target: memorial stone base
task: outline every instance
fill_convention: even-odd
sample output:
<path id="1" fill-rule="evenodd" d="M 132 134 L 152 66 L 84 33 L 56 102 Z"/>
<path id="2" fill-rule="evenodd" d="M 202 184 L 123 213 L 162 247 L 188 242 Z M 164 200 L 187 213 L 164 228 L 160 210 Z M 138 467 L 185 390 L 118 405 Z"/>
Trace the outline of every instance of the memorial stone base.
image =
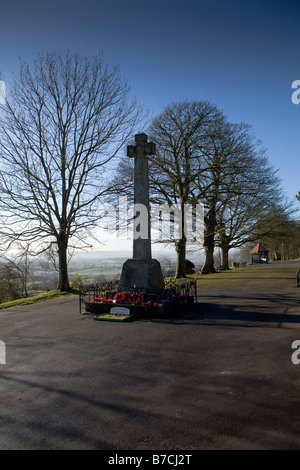
<path id="1" fill-rule="evenodd" d="M 124 262 L 119 284 L 119 289 L 131 289 L 135 287 L 138 290 L 144 290 L 147 292 L 153 292 L 164 289 L 164 280 L 160 264 L 157 260 L 153 259 L 138 260 L 134 259 L 130 259 Z"/>

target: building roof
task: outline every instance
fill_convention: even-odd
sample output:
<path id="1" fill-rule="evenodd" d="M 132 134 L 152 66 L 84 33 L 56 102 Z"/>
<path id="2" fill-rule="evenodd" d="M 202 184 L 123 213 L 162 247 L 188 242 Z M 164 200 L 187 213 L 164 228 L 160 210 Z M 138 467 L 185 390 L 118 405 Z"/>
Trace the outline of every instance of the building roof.
<path id="1" fill-rule="evenodd" d="M 251 251 L 251 253 L 268 253 L 268 250 L 260 243 L 258 243 Z"/>

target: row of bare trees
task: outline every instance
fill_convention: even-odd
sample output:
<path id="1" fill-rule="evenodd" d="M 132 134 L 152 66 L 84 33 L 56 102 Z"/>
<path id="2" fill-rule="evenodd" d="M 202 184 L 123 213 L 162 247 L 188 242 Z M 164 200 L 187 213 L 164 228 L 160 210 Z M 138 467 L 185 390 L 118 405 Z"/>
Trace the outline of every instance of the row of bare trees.
<path id="1" fill-rule="evenodd" d="M 179 204 L 183 212 L 186 203 L 194 204 L 199 203 L 204 204 L 204 239 L 205 259 L 201 274 L 215 272 L 214 259 L 214 251 L 216 246 L 220 247 L 222 255 L 221 263 L 222 269 L 229 269 L 229 250 L 265 237 L 282 224 L 282 218 L 276 217 L 276 213 L 287 213 L 289 206 L 285 204 L 277 172 L 268 161 L 265 150 L 250 126 L 244 123 L 237 124 L 229 122 L 223 112 L 207 101 L 185 101 L 167 106 L 161 114 L 154 119 L 149 130 L 151 137 L 157 144 L 157 155 L 152 157 L 150 166 L 152 195 L 153 200 L 166 201 L 168 205 Z M 185 265 L 187 238 L 183 230 L 181 239 L 173 240 L 177 254 L 177 262 L 176 277 L 185 276 Z M 268 225 L 260 223 L 272 212 L 274 215 Z"/>
<path id="2" fill-rule="evenodd" d="M 115 157 L 134 134 L 146 125 L 143 111 L 136 101 L 131 99 L 129 86 L 121 76 L 117 67 L 111 69 L 104 63 L 102 55 L 91 58 L 83 57 L 80 53 L 61 55 L 54 53 L 40 54 L 32 67 L 21 60 L 19 72 L 9 86 L 9 94 L 4 105 L 0 105 L 0 190 L 1 242 L 3 250 L 13 247 L 15 243 L 22 243 L 37 253 L 55 251 L 58 261 L 58 289 L 69 290 L 67 253 L 70 248 L 86 246 L 94 228 L 99 224 L 98 202 L 108 195 L 131 192 L 132 176 L 129 159 L 125 160 L 116 168 Z M 147 133 L 157 145 L 157 154 L 149 160 L 151 196 L 152 201 L 164 203 L 171 206 L 177 203 L 184 213 L 185 204 L 204 204 L 204 240 L 205 262 L 201 272 L 214 272 L 214 248 L 219 245 L 222 250 L 222 267 L 228 268 L 228 250 L 263 236 L 271 227 L 259 231 L 259 221 L 264 219 L 269 212 L 280 206 L 283 199 L 276 171 L 270 166 L 261 143 L 256 138 L 253 131 L 248 125 L 231 123 L 217 107 L 206 101 L 185 101 L 167 106 L 151 123 Z M 184 228 L 181 237 L 173 240 L 177 255 L 176 277 L 184 277 L 187 241 Z M 118 181 L 111 176 L 114 171 Z"/>

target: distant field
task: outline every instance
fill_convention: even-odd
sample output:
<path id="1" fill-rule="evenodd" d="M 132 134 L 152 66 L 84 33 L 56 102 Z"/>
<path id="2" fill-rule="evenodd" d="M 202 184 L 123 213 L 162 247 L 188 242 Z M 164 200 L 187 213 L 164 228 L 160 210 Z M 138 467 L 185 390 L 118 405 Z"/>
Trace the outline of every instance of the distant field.
<path id="1" fill-rule="evenodd" d="M 122 270 L 123 265 L 127 258 L 111 258 L 99 260 L 91 261 L 75 261 L 70 263 L 69 268 L 69 275 L 71 280 L 72 276 L 78 275 L 90 281 L 99 276 L 104 276 L 111 279 L 119 278 Z M 162 268 L 170 269 L 169 262 L 165 267 L 163 262 L 161 262 Z M 175 262 L 173 267 L 175 271 Z"/>
<path id="2" fill-rule="evenodd" d="M 69 272 L 70 278 L 75 275 L 79 275 L 83 277 L 89 277 L 87 278 L 96 277 L 102 275 L 109 277 L 113 277 L 120 276 L 121 271 L 124 260 L 112 259 L 106 259 L 101 261 L 89 262 L 78 262 L 70 263 Z"/>

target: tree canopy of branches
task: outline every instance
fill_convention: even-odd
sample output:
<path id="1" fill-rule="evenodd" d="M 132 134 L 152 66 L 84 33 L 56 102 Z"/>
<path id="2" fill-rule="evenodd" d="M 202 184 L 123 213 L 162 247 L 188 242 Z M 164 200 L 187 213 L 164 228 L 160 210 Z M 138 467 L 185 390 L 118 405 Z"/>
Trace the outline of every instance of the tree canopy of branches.
<path id="1" fill-rule="evenodd" d="M 230 123 L 225 115 L 216 107 L 205 101 L 185 101 L 168 105 L 162 113 L 153 120 L 150 130 L 151 139 L 157 143 L 157 155 L 151 158 L 150 167 L 150 179 L 153 197 L 160 201 L 165 201 L 169 206 L 178 203 L 184 218 L 184 207 L 186 203 L 201 203 L 205 205 L 204 226 L 204 242 L 205 258 L 201 273 L 215 272 L 214 263 L 214 249 L 217 242 L 222 249 L 222 264 L 224 269 L 228 269 L 228 253 L 231 248 L 239 246 L 257 237 L 257 222 L 273 206 L 274 201 L 281 198 L 280 183 L 275 170 L 271 168 L 261 143 L 255 136 L 251 127 L 243 123 L 239 124 Z M 175 240 L 177 256 L 177 266 L 176 277 L 185 276 L 186 237 L 183 229 L 181 238 Z"/>
<path id="2" fill-rule="evenodd" d="M 256 228 L 256 237 L 255 241 L 263 240 L 264 244 L 268 249 L 270 259 L 279 260 L 295 259 L 300 257 L 300 224 L 296 217 L 298 211 L 290 204 L 288 211 L 281 204 L 275 203 L 270 209 L 259 218 Z"/>
<path id="3" fill-rule="evenodd" d="M 123 80 L 117 67 L 110 69 L 103 61 L 102 55 L 90 58 L 84 57 L 79 53 L 62 55 L 55 53 L 40 54 L 32 67 L 21 60 L 19 72 L 11 85 L 11 96 L 0 110 L 0 155 L 1 159 L 0 174 L 2 226 L 2 239 L 11 245 L 14 241 L 29 243 L 39 253 L 55 242 L 57 249 L 59 270 L 58 289 L 68 290 L 67 250 L 70 245 L 86 243 L 87 232 L 94 228 L 98 219 L 97 204 L 108 188 L 108 178 L 104 175 L 107 165 L 132 134 L 140 115 L 141 110 L 137 103 L 129 100 L 129 88 L 127 82 Z"/>
<path id="4" fill-rule="evenodd" d="M 203 170 L 197 185 L 199 189 L 199 196 L 204 202 L 208 209 L 206 215 L 206 257 L 202 272 L 214 272 L 213 250 L 216 242 L 222 249 L 222 259 L 221 263 L 222 269 L 228 269 L 228 253 L 231 248 L 235 248 L 257 237 L 257 222 L 281 196 L 280 183 L 276 172 L 269 164 L 260 141 L 256 139 L 251 127 L 243 123 L 239 124 L 233 124 L 225 121 L 216 129 L 212 129 L 208 136 L 201 163 Z"/>
<path id="5" fill-rule="evenodd" d="M 152 190 L 152 197 L 161 202 L 165 202 L 169 206 L 178 205 L 182 219 L 180 225 L 180 237 L 174 240 L 177 257 L 176 277 L 185 277 L 185 263 L 187 238 L 185 230 L 185 204 L 193 204 L 195 200 L 194 196 L 195 180 L 199 173 L 199 163 L 205 142 L 205 136 L 212 123 L 221 119 L 222 113 L 213 105 L 205 101 L 185 101 L 168 105 L 162 113 L 153 120 L 149 131 L 151 138 L 156 144 L 157 154 L 151 158 L 150 167 L 150 186 Z"/>

